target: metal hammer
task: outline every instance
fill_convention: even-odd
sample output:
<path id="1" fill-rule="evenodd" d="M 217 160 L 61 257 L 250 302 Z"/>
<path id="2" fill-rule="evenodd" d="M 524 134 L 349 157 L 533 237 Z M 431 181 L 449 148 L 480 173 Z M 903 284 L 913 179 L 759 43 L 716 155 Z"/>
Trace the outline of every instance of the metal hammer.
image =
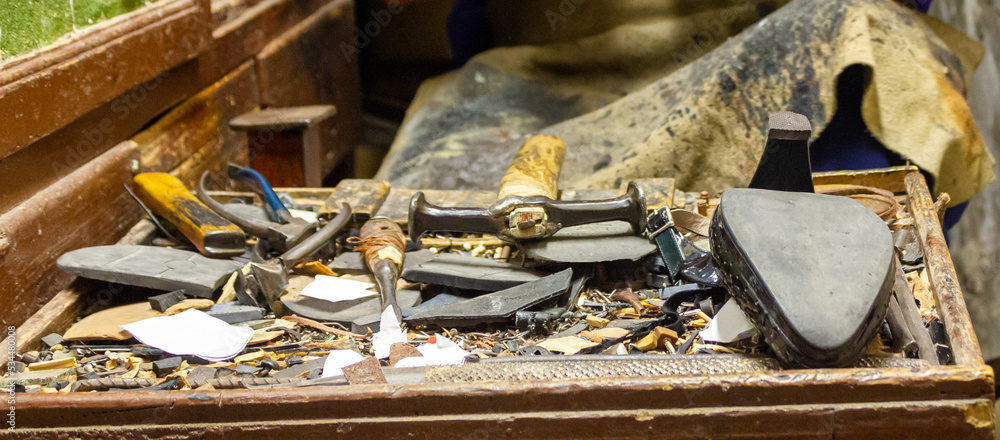
<path id="1" fill-rule="evenodd" d="M 631 181 L 624 195 L 611 199 L 587 201 L 558 201 L 557 183 L 566 147 L 562 140 L 554 136 L 542 135 L 530 138 L 521 146 L 500 183 L 497 202 L 486 208 L 446 208 L 429 204 L 422 192 L 417 192 L 410 201 L 409 216 L 409 236 L 415 241 L 426 232 L 436 231 L 493 234 L 507 242 L 538 240 L 549 237 L 564 227 L 617 220 L 628 221 L 637 234 L 645 228 L 646 216 L 645 200 L 640 188 Z"/>

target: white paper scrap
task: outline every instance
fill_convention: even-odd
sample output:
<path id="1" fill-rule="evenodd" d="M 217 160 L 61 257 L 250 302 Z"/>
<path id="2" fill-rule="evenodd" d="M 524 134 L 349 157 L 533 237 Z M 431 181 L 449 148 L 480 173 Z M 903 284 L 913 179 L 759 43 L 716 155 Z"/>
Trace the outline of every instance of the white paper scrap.
<path id="1" fill-rule="evenodd" d="M 254 330 L 248 327 L 232 325 L 198 310 L 192 309 L 175 315 L 151 318 L 120 326 L 142 343 L 175 355 L 193 355 L 211 362 L 227 360 L 242 352 L 254 334 Z"/>
<path id="2" fill-rule="evenodd" d="M 318 220 L 318 215 L 320 214 L 314 212 L 294 209 L 289 209 L 289 212 L 292 217 L 302 219 L 310 223 L 316 223 Z"/>
<path id="3" fill-rule="evenodd" d="M 389 357 L 391 344 L 401 342 L 406 343 L 406 333 L 401 329 L 401 324 L 397 319 L 391 307 L 387 307 L 382 313 L 380 317 L 380 330 L 372 336 L 374 355 L 379 359 L 384 359 Z"/>
<path id="4" fill-rule="evenodd" d="M 439 334 L 437 334 L 426 343 L 416 348 L 424 356 L 420 357 L 409 357 L 399 360 L 394 367 L 398 368 L 449 365 L 459 365 L 463 363 L 466 356 L 470 355 L 471 353 L 463 349 L 450 339 Z"/>
<path id="5" fill-rule="evenodd" d="M 705 341 L 728 343 L 751 337 L 757 330 L 748 319 L 733 299 L 729 299 L 722 307 L 713 319 L 707 328 L 699 334 Z"/>
<path id="6" fill-rule="evenodd" d="M 364 356 L 352 350 L 343 349 L 341 350 L 332 350 L 326 358 L 322 375 L 323 378 L 339 376 L 344 374 L 342 369 L 355 364 L 364 360 Z"/>
<path id="7" fill-rule="evenodd" d="M 368 289 L 373 287 L 374 284 L 351 280 L 337 277 L 321 275 L 316 275 L 314 281 L 307 285 L 301 292 L 302 295 L 332 302 L 348 301 L 360 298 L 369 297 L 378 295 L 378 293 Z"/>

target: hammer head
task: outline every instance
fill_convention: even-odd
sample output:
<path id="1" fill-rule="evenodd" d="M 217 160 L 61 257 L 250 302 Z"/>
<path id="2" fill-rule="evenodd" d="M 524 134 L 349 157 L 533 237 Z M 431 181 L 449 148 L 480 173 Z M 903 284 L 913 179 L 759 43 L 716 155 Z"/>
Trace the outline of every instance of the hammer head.
<path id="1" fill-rule="evenodd" d="M 612 199 L 583 201 L 556 201 L 543 196 L 510 196 L 498 201 L 486 209 L 474 208 L 446 208 L 430 204 L 421 192 L 416 193 L 411 200 L 409 215 L 409 231 L 411 239 L 415 241 L 426 232 L 437 231 L 492 234 L 505 241 L 512 242 L 538 240 L 549 237 L 564 227 L 618 220 L 629 222 L 636 233 L 643 231 L 646 221 L 645 199 L 639 186 L 631 181 L 625 194 Z"/>
<path id="2" fill-rule="evenodd" d="M 301 242 L 316 232 L 316 224 L 299 218 L 293 218 L 290 222 L 283 224 L 274 223 L 271 227 L 272 237 L 279 242 L 272 244 L 278 251 L 284 252 Z"/>

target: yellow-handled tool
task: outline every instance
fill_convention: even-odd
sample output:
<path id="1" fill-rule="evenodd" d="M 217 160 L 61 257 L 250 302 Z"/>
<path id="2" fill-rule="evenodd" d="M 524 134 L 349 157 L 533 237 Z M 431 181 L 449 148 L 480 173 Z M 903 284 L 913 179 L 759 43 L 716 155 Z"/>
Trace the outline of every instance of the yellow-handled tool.
<path id="1" fill-rule="evenodd" d="M 246 249 L 245 234 L 239 227 L 217 214 L 199 201 L 176 177 L 165 173 L 142 173 L 134 177 L 133 182 L 136 195 L 146 207 L 175 226 L 183 235 L 189 239 L 202 254 L 215 258 L 228 258 L 242 255 Z"/>
<path id="2" fill-rule="evenodd" d="M 409 235 L 415 241 L 427 231 L 441 231 L 492 234 L 508 242 L 545 239 L 564 227 L 615 220 L 628 221 L 637 233 L 644 229 L 646 218 L 645 200 L 637 184 L 630 183 L 625 194 L 613 199 L 589 201 L 558 201 L 558 178 L 566 149 L 564 142 L 555 136 L 540 135 L 530 138 L 521 146 L 500 183 L 497 202 L 487 208 L 445 208 L 429 204 L 422 192 L 415 193 L 411 200 L 409 214 Z"/>

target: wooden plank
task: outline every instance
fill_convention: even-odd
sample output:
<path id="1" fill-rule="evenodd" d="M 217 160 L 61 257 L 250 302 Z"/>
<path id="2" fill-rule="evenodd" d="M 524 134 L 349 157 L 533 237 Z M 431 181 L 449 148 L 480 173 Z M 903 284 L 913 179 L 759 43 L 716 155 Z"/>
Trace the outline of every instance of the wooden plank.
<path id="1" fill-rule="evenodd" d="M 912 172 L 919 171 L 916 166 L 900 166 L 881 169 L 854 171 L 838 171 L 813 173 L 813 179 L 814 185 L 837 184 L 848 184 L 868 186 L 882 189 L 897 193 L 906 191 L 904 180 L 905 176 Z"/>
<path id="2" fill-rule="evenodd" d="M 0 120 L 5 122 L 4 135 L 0 142 L 0 158 L 5 158 L 43 137 L 50 134 L 133 87 L 155 77 L 162 72 L 193 58 L 208 47 L 211 39 L 208 0 L 170 0 L 127 14 L 93 30 L 86 31 L 49 51 L 43 51 L 13 65 L 0 76 Z"/>
<path id="3" fill-rule="evenodd" d="M 95 292 L 103 282 L 77 277 L 66 289 L 59 292 L 49 301 L 22 324 L 16 327 L 16 345 L 18 353 L 39 349 L 41 338 L 52 333 L 62 333 L 67 329 L 80 317 L 83 310 L 83 304 L 81 298 L 86 294 Z M 154 234 L 156 230 L 155 225 L 149 219 L 144 219 L 131 228 L 127 234 L 116 243 L 123 245 L 134 245 L 145 244 Z M 8 360 L 8 350 L 0 351 L 0 367 L 6 368 Z"/>
<path id="4" fill-rule="evenodd" d="M 496 202 L 497 193 L 493 191 L 431 190 L 422 190 L 429 203 L 444 207 L 480 207 L 485 208 Z M 385 201 L 377 212 L 378 216 L 386 217 L 392 220 L 404 228 L 408 223 L 408 215 L 410 199 L 419 190 L 396 188 L 391 188 Z"/>
<path id="5" fill-rule="evenodd" d="M 325 149 L 321 169 L 322 175 L 327 175 L 338 163 L 349 155 L 351 146 L 359 134 L 361 121 L 361 93 L 356 51 L 341 51 L 343 43 L 354 48 L 354 13 L 353 2 L 346 0 L 334 0 L 263 48 L 257 56 L 261 93 L 261 106 L 266 107 L 289 107 L 320 104 L 332 104 L 338 109 L 321 141 Z"/>
<path id="6" fill-rule="evenodd" d="M 211 86 L 185 101 L 147 129 L 132 138 L 141 150 L 141 168 L 143 172 L 173 172 L 189 187 L 193 188 L 204 170 L 219 171 L 230 161 L 245 165 L 248 159 L 245 134 L 230 129 L 228 121 L 236 116 L 252 110 L 259 105 L 259 97 L 253 61 L 248 61 Z M 228 178 L 219 180 L 228 183 Z"/>
<path id="7" fill-rule="evenodd" d="M 67 126 L 0 161 L 0 212 L 4 212 L 70 173 L 76 168 L 132 136 L 156 117 L 188 97 L 209 86 L 253 57 L 269 41 L 311 14 L 329 0 L 267 0 L 250 8 L 215 31 L 211 47 L 200 56 L 135 87 L 100 107 L 82 116 Z"/>
<path id="8" fill-rule="evenodd" d="M 371 218 L 382 206 L 389 194 L 391 187 L 389 182 L 365 179 L 343 179 L 336 187 L 324 203 L 318 214 L 324 218 L 331 218 L 339 213 L 343 203 L 348 203 L 352 211 L 352 216 L 356 224 L 361 224 Z"/>
<path id="9" fill-rule="evenodd" d="M 547 432 L 561 432 L 570 437 L 589 437 L 572 426 L 583 421 L 575 413 L 645 421 L 673 414 L 681 416 L 670 425 L 685 423 L 706 431 L 721 421 L 717 418 L 701 419 L 701 415 L 732 411 L 743 412 L 747 424 L 755 417 L 767 427 L 765 433 L 796 432 L 787 427 L 799 420 L 794 414 L 805 409 L 814 414 L 809 425 L 824 421 L 834 423 L 823 428 L 859 432 L 863 429 L 893 430 L 908 434 L 910 423 L 919 423 L 919 429 L 975 435 L 978 431 L 992 432 L 993 389 L 990 368 L 953 366 L 918 369 L 823 369 L 776 371 L 734 374 L 596 378 L 464 383 L 443 383 L 209 391 L 206 399 L 187 398 L 192 392 L 75 393 L 54 395 L 31 394 L 18 397 L 18 429 L 40 433 L 96 425 L 95 420 L 115 420 L 115 426 L 131 426 L 124 431 L 149 429 L 149 418 L 155 417 L 159 426 L 173 426 L 177 433 L 206 426 L 253 423 L 274 430 L 303 428 L 297 421 L 336 423 L 361 429 L 376 429 L 377 424 L 392 424 L 392 433 L 406 425 L 439 430 L 433 437 L 470 437 L 474 428 L 451 423 L 477 421 L 481 427 L 495 420 L 507 420 L 508 428 L 520 420 L 531 423 L 532 414 L 546 414 L 547 426 L 536 425 L 521 434 L 533 439 Z M 620 430 L 592 432 L 616 432 L 632 438 L 637 427 L 629 426 Z M 842 420 L 835 411 L 861 411 Z M 879 408 L 896 408 L 886 414 Z M 900 419 L 878 417 L 889 414 Z"/>
<path id="10" fill-rule="evenodd" d="M 908 201 L 907 205 L 914 219 L 917 236 L 923 252 L 929 278 L 937 305 L 938 312 L 951 340 L 951 347 L 956 364 L 968 366 L 980 366 L 984 364 L 977 337 L 972 325 L 947 244 L 934 206 L 934 202 L 923 176 L 919 171 L 912 171 L 906 175 L 905 180 Z"/>
<path id="11" fill-rule="evenodd" d="M 139 220 L 141 210 L 124 189 L 124 185 L 131 182 L 133 164 L 140 156 L 135 144 L 123 143 L 83 166 L 0 217 L 0 321 L 5 325 L 19 325 L 72 280 L 72 276 L 59 270 L 54 261 L 65 252 L 82 247 L 113 243 Z"/>

